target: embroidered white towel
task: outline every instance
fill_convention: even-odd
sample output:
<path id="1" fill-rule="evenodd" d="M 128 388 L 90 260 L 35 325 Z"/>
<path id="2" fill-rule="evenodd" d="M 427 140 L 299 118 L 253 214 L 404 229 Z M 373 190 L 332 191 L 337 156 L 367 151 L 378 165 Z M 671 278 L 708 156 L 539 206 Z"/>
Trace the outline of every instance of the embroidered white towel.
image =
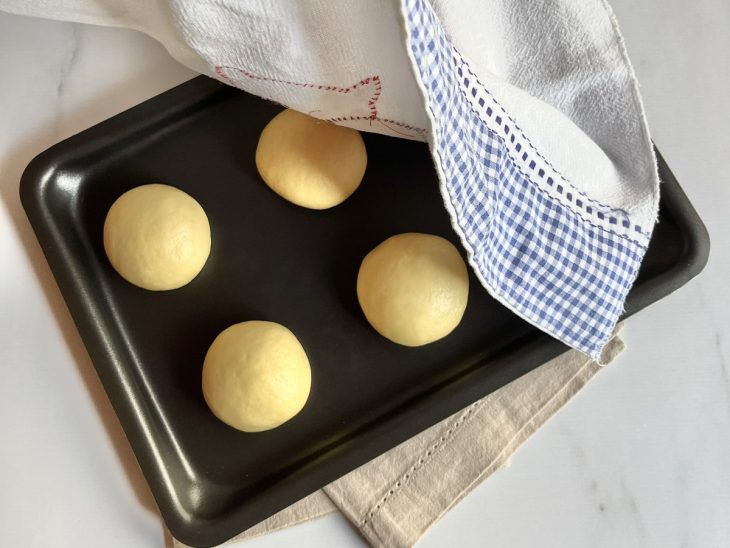
<path id="1" fill-rule="evenodd" d="M 327 486 L 235 537 L 232 542 L 265 534 L 337 511 L 342 511 L 371 545 L 385 548 L 410 547 L 453 506 L 490 475 L 506 464 L 517 449 L 584 386 L 600 369 L 598 364 L 573 349 L 450 417 Z M 615 336 L 606 347 L 603 356 L 605 362 L 613 360 L 623 349 L 623 342 Z"/>
<path id="2" fill-rule="evenodd" d="M 11 12 L 138 29 L 160 40 L 181 63 L 247 91 L 324 119 L 361 129 L 429 141 L 441 183 L 443 199 L 479 280 L 494 297 L 517 314 L 557 338 L 597 359 L 613 330 L 646 249 L 657 212 L 659 194 L 655 160 L 635 80 L 610 8 L 604 0 L 287 0 L 272 2 L 259 0 L 0 0 L 0 8 Z"/>

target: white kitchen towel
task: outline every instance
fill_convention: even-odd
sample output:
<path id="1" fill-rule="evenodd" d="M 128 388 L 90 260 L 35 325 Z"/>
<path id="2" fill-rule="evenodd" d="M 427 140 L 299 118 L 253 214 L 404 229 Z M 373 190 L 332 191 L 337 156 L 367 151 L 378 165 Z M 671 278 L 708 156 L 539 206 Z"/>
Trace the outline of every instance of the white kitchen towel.
<path id="1" fill-rule="evenodd" d="M 0 0 L 0 8 L 11 12 L 138 29 L 160 40 L 177 59 L 204 74 L 317 117 L 360 129 L 429 141 L 440 180 L 444 202 L 480 282 L 497 300 L 534 325 L 596 359 L 610 337 L 645 252 L 657 213 L 659 192 L 655 160 L 635 80 L 613 16 L 605 0 L 282 0 L 275 2 L 257 0 Z"/>
<path id="2" fill-rule="evenodd" d="M 479 484 L 505 464 L 520 446 L 579 391 L 601 368 L 578 351 L 572 350 L 560 356 L 430 428 L 393 449 L 237 536 L 232 542 L 265 534 L 340 510 L 373 546 L 388 548 L 410 547 L 451 508 Z M 623 349 L 623 342 L 615 336 L 606 347 L 603 356 L 605 362 L 613 360 Z"/>

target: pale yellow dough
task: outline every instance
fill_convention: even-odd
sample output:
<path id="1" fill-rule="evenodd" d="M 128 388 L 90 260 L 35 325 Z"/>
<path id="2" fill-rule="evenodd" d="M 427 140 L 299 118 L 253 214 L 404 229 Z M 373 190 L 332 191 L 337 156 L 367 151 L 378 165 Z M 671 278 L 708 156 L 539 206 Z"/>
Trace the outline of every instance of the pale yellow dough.
<path id="1" fill-rule="evenodd" d="M 202 376 L 203 393 L 208 406 L 220 420 L 236 429 L 247 432 L 257 432 L 272 429 L 291 419 L 304 407 L 309 395 L 311 384 L 311 370 L 305 351 L 293 333 L 280 324 L 264 321 L 248 321 L 233 325 L 219 334 L 209 349 L 205 358 Z"/>
<path id="2" fill-rule="evenodd" d="M 298 205 L 313 209 L 326 209 L 340 204 L 356 190 L 362 179 L 367 165 L 367 156 L 363 139 L 357 130 L 340 126 L 311 117 L 296 111 L 286 109 L 270 121 L 261 134 L 256 151 L 256 164 L 261 177 L 272 190 L 284 198 Z"/>
<path id="3" fill-rule="evenodd" d="M 362 262 L 357 279 L 357 295 L 364 314 L 370 323 L 380 334 L 394 342 L 407 346 L 418 346 L 430 343 L 446 336 L 453 331 L 460 322 L 467 304 L 469 285 L 467 269 L 457 249 L 448 241 L 438 236 L 418 233 L 405 233 L 387 239 L 368 254 Z"/>
<path id="4" fill-rule="evenodd" d="M 108 212 L 104 225 L 104 247 L 111 264 L 122 277 L 133 284 L 149 290 L 170 290 L 186 285 L 201 271 L 209 255 L 211 247 L 211 236 L 209 223 L 205 212 L 195 199 L 184 192 L 168 185 L 150 184 L 137 187 L 125 193 L 116 200 Z"/>

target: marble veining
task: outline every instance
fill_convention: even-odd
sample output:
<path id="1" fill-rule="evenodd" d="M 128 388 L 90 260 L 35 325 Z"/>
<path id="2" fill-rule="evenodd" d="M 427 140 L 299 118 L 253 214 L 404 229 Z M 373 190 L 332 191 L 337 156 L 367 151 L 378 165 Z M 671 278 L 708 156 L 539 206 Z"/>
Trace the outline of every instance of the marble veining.
<path id="1" fill-rule="evenodd" d="M 69 77 L 76 66 L 80 51 L 80 40 L 81 34 L 80 25 L 76 24 L 69 24 L 71 32 L 61 61 L 59 67 L 56 90 L 56 99 L 60 102 L 64 101 L 67 83 Z"/>
<path id="2" fill-rule="evenodd" d="M 708 316 L 713 336 L 714 348 L 725 391 L 726 399 L 728 406 L 728 411 L 730 414 L 730 372 L 728 369 L 728 362 L 725 355 L 723 335 L 721 322 L 716 318 L 712 309 L 707 305 L 707 301 L 702 283 L 698 280 L 696 285 L 696 289 L 698 296 L 698 301 L 703 312 Z"/>

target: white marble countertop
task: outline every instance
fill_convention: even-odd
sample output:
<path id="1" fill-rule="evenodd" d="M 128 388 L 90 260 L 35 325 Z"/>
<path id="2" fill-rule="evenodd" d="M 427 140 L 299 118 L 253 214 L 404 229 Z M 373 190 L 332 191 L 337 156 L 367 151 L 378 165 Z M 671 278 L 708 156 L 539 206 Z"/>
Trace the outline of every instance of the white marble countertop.
<path id="1" fill-rule="evenodd" d="M 701 277 L 631 320 L 626 330 L 627 353 L 604 371 L 515 455 L 510 467 L 495 474 L 453 509 L 422 541 L 422 546 L 529 547 L 730 546 L 730 216 L 730 171 L 724 163 L 730 153 L 730 103 L 726 94 L 730 86 L 730 5 L 724 0 L 644 0 L 613 0 L 640 81 L 654 139 L 709 228 L 713 243 L 710 263 Z M 191 72 L 173 61 L 156 42 L 136 32 L 0 15 L 0 449 L 0 546 L 159 547 L 166 542 L 160 518 L 19 203 L 18 180 L 28 161 L 46 147 L 193 76 Z M 342 517 L 334 515 L 244 544 L 248 546 L 358 546 L 363 542 Z"/>

